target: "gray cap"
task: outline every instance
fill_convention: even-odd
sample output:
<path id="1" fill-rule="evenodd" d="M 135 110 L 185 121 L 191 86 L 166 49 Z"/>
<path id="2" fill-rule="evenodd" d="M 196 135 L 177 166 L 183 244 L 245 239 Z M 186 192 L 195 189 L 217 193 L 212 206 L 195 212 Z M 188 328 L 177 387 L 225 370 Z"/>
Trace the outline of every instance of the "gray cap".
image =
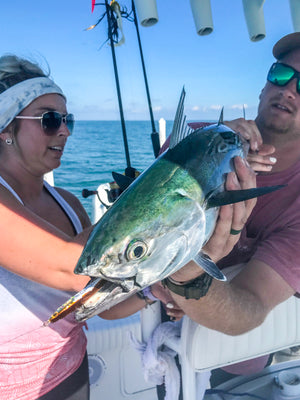
<path id="1" fill-rule="evenodd" d="M 274 45 L 273 50 L 273 54 L 275 58 L 279 60 L 280 59 L 286 54 L 290 51 L 300 47 L 300 32 L 296 32 L 287 35 L 283 37 Z"/>

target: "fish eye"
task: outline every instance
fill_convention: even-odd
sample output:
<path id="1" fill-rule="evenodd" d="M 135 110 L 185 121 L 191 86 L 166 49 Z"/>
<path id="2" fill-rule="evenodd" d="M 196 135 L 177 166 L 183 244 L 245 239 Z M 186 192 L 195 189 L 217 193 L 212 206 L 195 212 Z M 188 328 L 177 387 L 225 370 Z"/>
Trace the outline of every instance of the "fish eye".
<path id="1" fill-rule="evenodd" d="M 222 143 L 218 145 L 217 148 L 217 152 L 219 153 L 223 153 L 227 151 L 228 151 L 228 147 L 226 143 Z"/>
<path id="2" fill-rule="evenodd" d="M 126 257 L 128 261 L 137 260 L 145 256 L 147 252 L 148 248 L 148 246 L 143 241 L 139 240 L 135 240 L 135 241 L 130 242 L 126 250 Z"/>

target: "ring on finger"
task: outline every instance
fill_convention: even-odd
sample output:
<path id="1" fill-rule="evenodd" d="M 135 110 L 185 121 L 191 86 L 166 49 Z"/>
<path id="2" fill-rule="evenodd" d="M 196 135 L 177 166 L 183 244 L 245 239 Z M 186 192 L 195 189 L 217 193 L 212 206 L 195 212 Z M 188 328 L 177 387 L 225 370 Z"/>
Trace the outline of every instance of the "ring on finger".
<path id="1" fill-rule="evenodd" d="M 233 235 L 238 235 L 242 230 L 243 229 L 237 230 L 236 230 L 232 228 L 231 227 L 230 234 Z"/>

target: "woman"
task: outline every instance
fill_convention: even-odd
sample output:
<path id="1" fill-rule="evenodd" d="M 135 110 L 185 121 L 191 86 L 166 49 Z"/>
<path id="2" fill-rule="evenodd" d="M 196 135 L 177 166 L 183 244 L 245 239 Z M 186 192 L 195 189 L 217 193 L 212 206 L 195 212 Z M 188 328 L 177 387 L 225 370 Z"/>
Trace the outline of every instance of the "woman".
<path id="1" fill-rule="evenodd" d="M 1 399 L 85 400 L 89 398 L 88 369 L 86 355 L 86 339 L 81 324 L 76 323 L 72 314 L 54 324 L 42 326 L 55 309 L 69 298 L 72 292 L 81 290 L 89 281 L 88 277 L 75 275 L 73 271 L 88 236 L 92 228 L 88 216 L 79 201 L 70 193 L 62 189 L 50 187 L 43 179 L 44 174 L 59 167 L 67 140 L 73 129 L 74 117 L 67 112 L 66 99 L 61 89 L 33 62 L 11 55 L 0 57 L 0 229 L 2 233 L 0 243 L 0 299 L 1 320 L 0 341 L 0 385 Z M 228 252 L 239 238 L 228 234 L 234 218 L 239 227 L 253 205 L 238 204 L 233 207 L 227 205 L 221 209 L 220 220 L 214 241 L 210 241 L 207 248 L 210 254 Z M 137 296 L 134 296 L 100 315 L 110 319 L 128 316 L 145 306 L 145 301 Z M 254 180 L 244 163 L 238 162 L 240 183 L 231 176 L 227 183 L 228 188 L 233 189 L 243 187 L 248 178 L 254 186 Z M 168 314 L 177 319 L 183 314 L 172 302 L 173 308 L 168 310 Z M 170 296 L 164 293 L 164 300 L 169 302 Z M 157 294 L 163 288 L 154 288 Z M 223 240 L 226 233 L 228 240 Z"/>
<path id="2" fill-rule="evenodd" d="M 67 113 L 66 99 L 60 88 L 35 64 L 15 56 L 5 56 L 0 59 L 0 209 L 3 240 L 1 247 L 0 276 L 1 329 L 0 334 L 0 383 L 1 399 L 88 399 L 89 388 L 86 349 L 86 338 L 81 324 L 76 323 L 72 315 L 47 327 L 41 327 L 43 323 L 55 309 L 70 297 L 71 292 L 80 290 L 90 281 L 88 277 L 77 276 L 72 272 L 91 228 L 88 216 L 77 198 L 63 189 L 53 188 L 43 180 L 43 175 L 59 166 L 67 140 L 73 129 L 75 117 Z M 145 306 L 145 301 L 135 296 L 128 301 L 103 314 L 107 318 L 116 318 L 130 315 Z"/>

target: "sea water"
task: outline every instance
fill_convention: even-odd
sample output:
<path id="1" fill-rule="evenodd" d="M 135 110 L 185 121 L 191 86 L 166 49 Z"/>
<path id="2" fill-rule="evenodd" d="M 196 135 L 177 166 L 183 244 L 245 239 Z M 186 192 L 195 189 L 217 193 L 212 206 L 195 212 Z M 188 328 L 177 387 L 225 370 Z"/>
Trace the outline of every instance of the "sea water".
<path id="1" fill-rule="evenodd" d="M 63 154 L 61 166 L 54 171 L 54 178 L 55 186 L 61 187 L 73 193 L 82 203 L 90 217 L 92 217 L 92 197 L 82 198 L 82 189 L 96 190 L 101 183 L 109 182 L 113 181 L 112 175 L 112 171 L 123 173 L 128 164 L 125 153 L 123 134 L 120 121 L 76 121 L 73 134 L 69 138 Z M 151 137 L 152 129 L 150 121 L 126 121 L 125 125 L 130 159 L 130 165 L 140 171 L 142 171 L 150 165 L 154 160 Z M 172 122 L 167 120 L 166 129 L 167 137 L 172 128 Z"/>

